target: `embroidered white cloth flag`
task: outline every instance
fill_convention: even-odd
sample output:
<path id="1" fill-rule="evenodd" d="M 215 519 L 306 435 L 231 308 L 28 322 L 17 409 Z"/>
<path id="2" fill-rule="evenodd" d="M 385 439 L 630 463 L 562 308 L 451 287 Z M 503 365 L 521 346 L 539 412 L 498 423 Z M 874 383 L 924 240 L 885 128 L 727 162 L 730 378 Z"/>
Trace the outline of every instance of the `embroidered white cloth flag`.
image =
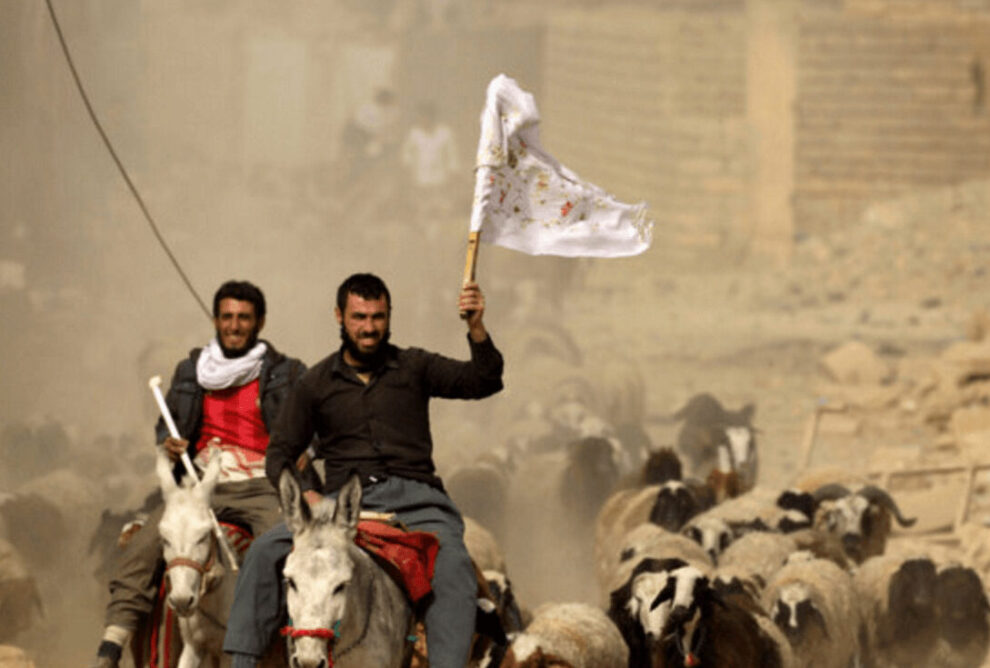
<path id="1" fill-rule="evenodd" d="M 476 164 L 476 180 L 470 232 L 480 231 L 481 241 L 536 255 L 554 255 L 572 257 L 619 257 L 640 254 L 651 245 L 653 222 L 646 219 L 646 204 L 631 205 L 620 202 L 599 187 L 584 181 L 543 150 L 538 135 L 539 113 L 532 95 L 522 90 L 512 78 L 500 73 L 488 86 L 485 107 L 481 116 L 481 131 Z"/>

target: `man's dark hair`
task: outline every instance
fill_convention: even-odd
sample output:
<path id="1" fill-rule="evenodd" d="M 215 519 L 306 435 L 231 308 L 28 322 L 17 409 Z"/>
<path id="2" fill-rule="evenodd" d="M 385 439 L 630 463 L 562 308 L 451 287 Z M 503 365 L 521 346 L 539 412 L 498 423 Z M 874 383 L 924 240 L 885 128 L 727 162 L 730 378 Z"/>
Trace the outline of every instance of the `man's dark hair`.
<path id="1" fill-rule="evenodd" d="M 225 298 L 231 298 L 252 303 L 254 307 L 255 315 L 259 320 L 266 315 L 266 304 L 264 296 L 261 290 L 250 282 L 230 280 L 221 285 L 213 297 L 213 314 L 215 318 L 219 316 L 219 309 L 220 301 Z"/>
<path id="2" fill-rule="evenodd" d="M 373 300 L 384 296 L 389 312 L 391 308 L 391 300 L 389 291 L 384 282 L 378 277 L 369 273 L 356 273 L 345 279 L 338 288 L 336 302 L 342 314 L 345 309 L 348 294 L 354 294 L 366 300 Z"/>

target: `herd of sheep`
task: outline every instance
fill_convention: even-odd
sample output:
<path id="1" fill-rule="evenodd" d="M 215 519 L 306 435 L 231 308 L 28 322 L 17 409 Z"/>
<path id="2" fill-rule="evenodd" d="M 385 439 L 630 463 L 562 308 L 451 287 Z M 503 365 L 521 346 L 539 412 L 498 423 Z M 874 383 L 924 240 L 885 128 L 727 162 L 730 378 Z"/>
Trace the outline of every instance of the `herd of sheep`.
<path id="1" fill-rule="evenodd" d="M 678 666 L 863 667 L 978 667 L 984 665 L 990 644 L 990 607 L 980 573 L 918 541 L 890 537 L 896 527 L 910 527 L 915 520 L 904 516 L 890 493 L 847 470 L 804 471 L 785 489 L 758 486 L 755 438 L 746 428 L 751 411 L 725 412 L 714 398 L 704 394 L 695 402 L 700 414 L 690 416 L 690 406 L 677 417 L 683 421 L 677 447 L 654 450 L 635 476 L 620 480 L 598 504 L 594 517 L 594 574 L 600 599 L 596 602 L 546 603 L 529 612 L 514 601 L 494 532 L 470 520 L 466 535 L 469 549 L 483 568 L 508 635 L 506 648 L 490 648 L 477 665 L 512 667 L 559 666 L 608 668 Z M 601 467 L 587 452 L 569 445 L 566 474 L 574 480 L 574 467 Z M 473 485 L 490 490 L 498 487 L 473 468 Z M 683 468 L 705 477 L 685 477 Z"/>

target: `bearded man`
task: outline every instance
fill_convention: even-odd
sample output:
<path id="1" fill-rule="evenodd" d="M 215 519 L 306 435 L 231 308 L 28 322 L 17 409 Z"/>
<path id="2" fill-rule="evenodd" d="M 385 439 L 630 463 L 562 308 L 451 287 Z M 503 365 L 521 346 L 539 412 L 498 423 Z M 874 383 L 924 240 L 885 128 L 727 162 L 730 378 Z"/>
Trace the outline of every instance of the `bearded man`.
<path id="1" fill-rule="evenodd" d="M 213 303 L 215 335 L 205 347 L 195 349 L 176 366 L 166 400 L 181 438 L 171 437 L 162 418 L 156 424 L 156 440 L 175 463 L 185 451 L 201 469 L 207 465 L 212 445 L 221 458 L 221 474 L 211 500 L 218 519 L 243 525 L 258 537 L 281 519 L 278 498 L 264 474 L 264 457 L 269 444 L 269 431 L 288 392 L 305 371 L 306 365 L 277 351 L 269 342 L 258 339 L 265 322 L 266 306 L 262 290 L 247 281 L 227 281 L 215 292 Z M 157 526 L 164 508 L 161 504 L 151 512 L 143 530 L 138 531 L 120 554 L 109 584 L 111 599 L 106 611 L 104 636 L 98 650 L 96 665 L 101 668 L 118 666 L 124 644 L 152 610 L 158 590 L 157 576 L 162 557 Z M 180 463 L 174 471 L 178 480 L 185 472 Z"/>
<path id="2" fill-rule="evenodd" d="M 335 315 L 341 327 L 342 347 L 309 370 L 291 391 L 275 425 L 266 459 L 267 476 L 276 487 L 283 470 L 293 471 L 292 464 L 316 436 L 315 457 L 325 460 L 323 489 L 304 491 L 307 502 L 313 504 L 327 496 L 333 499 L 352 473 L 357 472 L 362 482 L 362 509 L 392 513 L 409 529 L 434 532 L 440 541 L 432 583 L 434 597 L 425 612 L 429 663 L 435 668 L 462 668 L 467 662 L 475 623 L 476 583 L 474 571 L 463 541 L 464 524 L 457 508 L 446 494 L 433 464 L 428 405 L 431 397 L 481 399 L 501 390 L 503 361 L 483 325 L 484 299 L 476 283 L 463 287 L 458 306 L 466 316 L 471 360 L 463 362 L 417 348 L 398 348 L 390 343 L 390 295 L 383 281 L 373 274 L 354 274 L 338 287 Z M 282 626 L 282 565 L 292 546 L 292 534 L 282 523 L 256 541 L 247 554 L 237 584 L 223 649 L 234 656 L 233 668 L 254 667 Z"/>

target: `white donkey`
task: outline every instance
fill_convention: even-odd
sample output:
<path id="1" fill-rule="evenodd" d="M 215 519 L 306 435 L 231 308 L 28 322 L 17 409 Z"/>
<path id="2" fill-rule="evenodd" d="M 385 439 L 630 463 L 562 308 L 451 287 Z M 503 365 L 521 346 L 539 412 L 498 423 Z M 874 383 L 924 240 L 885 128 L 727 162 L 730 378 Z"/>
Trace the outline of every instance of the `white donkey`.
<path id="1" fill-rule="evenodd" d="M 159 450 L 156 468 L 163 494 L 165 507 L 158 529 L 162 541 L 168 588 L 167 603 L 176 614 L 183 646 L 177 668 L 197 668 L 208 655 L 216 665 L 223 656 L 222 647 L 226 619 L 235 577 L 225 578 L 228 568 L 222 562 L 210 515 L 210 500 L 220 472 L 220 457 L 213 455 L 201 481 L 196 483 L 184 482 L 182 486 L 177 485 L 172 474 L 172 465 L 164 451 Z"/>
<path id="2" fill-rule="evenodd" d="M 405 594 L 390 576 L 373 562 L 372 558 L 353 543 L 359 518 L 362 490 L 358 476 L 352 476 L 340 491 L 337 503 L 323 499 L 311 509 L 302 498 L 299 486 L 290 473 L 284 472 L 280 480 L 280 495 L 286 522 L 293 535 L 293 550 L 287 557 L 284 569 L 290 625 L 282 630 L 287 640 L 290 665 L 294 668 L 358 667 L 397 668 L 403 665 L 412 646 L 406 639 L 412 628 L 412 611 Z"/>

